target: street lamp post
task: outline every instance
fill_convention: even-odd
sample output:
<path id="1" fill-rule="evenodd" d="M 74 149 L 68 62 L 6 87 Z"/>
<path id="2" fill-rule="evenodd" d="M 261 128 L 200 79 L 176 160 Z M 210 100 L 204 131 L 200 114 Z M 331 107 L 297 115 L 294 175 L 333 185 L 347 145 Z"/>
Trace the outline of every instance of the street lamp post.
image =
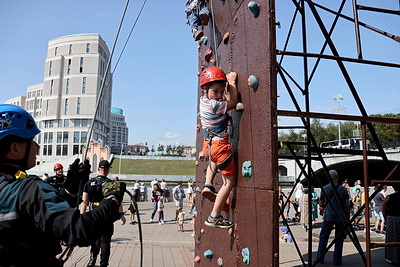
<path id="1" fill-rule="evenodd" d="M 338 94 L 333 96 L 333 100 L 337 102 L 338 104 L 338 114 L 342 113 L 341 112 L 340 107 L 340 101 L 343 100 L 344 100 L 344 98 L 342 94 Z M 339 148 L 341 148 L 341 123 L 339 119 L 338 128 L 338 136 L 339 144 Z"/>

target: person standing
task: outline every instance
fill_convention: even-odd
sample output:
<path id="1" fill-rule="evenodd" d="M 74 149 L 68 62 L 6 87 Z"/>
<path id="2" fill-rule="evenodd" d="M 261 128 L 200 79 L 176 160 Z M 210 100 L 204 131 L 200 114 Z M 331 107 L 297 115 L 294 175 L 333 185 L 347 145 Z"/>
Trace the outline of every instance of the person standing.
<path id="1" fill-rule="evenodd" d="M 161 183 L 160 184 L 161 190 L 163 190 L 163 202 L 168 202 L 169 193 L 168 190 L 167 184 L 165 180 L 166 179 L 162 179 Z"/>
<path id="2" fill-rule="evenodd" d="M 108 182 L 108 183 L 112 183 L 112 180 L 107 177 L 109 173 L 111 165 L 107 160 L 103 160 L 99 162 L 98 169 L 98 176 L 89 180 L 84 186 L 83 190 L 82 201 L 80 208 L 81 215 L 85 213 L 89 204 L 90 210 L 95 210 L 100 204 L 104 198 L 103 193 L 103 185 Z M 89 264 L 86 266 L 91 267 L 95 266 L 96 260 L 98 255 L 101 249 L 100 262 L 100 266 L 103 267 L 108 266 L 109 262 L 111 242 L 111 238 L 113 234 L 114 230 L 114 225 L 110 224 L 107 228 L 102 231 L 101 237 L 91 244 L 90 257 Z M 119 217 L 125 225 L 126 220 L 124 216 Z M 120 211 L 122 211 L 122 206 L 120 206 Z"/>
<path id="3" fill-rule="evenodd" d="M 158 220 L 160 225 L 163 224 L 164 224 L 164 209 L 163 198 L 162 196 L 158 196 L 158 201 L 157 205 L 158 209 L 157 208 L 158 213 L 159 217 L 158 215 Z"/>
<path id="4" fill-rule="evenodd" d="M 6 104 L 0 104 L 0 157 L 0 266 L 62 266 L 63 262 L 55 257 L 63 251 L 60 244 L 62 240 L 70 245 L 87 246 L 98 238 L 101 232 L 120 217 L 118 209 L 123 197 L 123 183 L 119 191 L 111 192 L 98 208 L 85 214 L 80 214 L 76 207 L 79 183 L 87 181 L 90 173 L 90 165 L 88 161 L 80 162 L 78 158 L 70 165 L 63 188 L 60 192 L 37 176 L 33 175 L 27 175 L 26 171 L 36 166 L 36 156 L 40 146 L 33 140 L 40 132 L 31 114 L 17 106 Z"/>
<path id="5" fill-rule="evenodd" d="M 382 209 L 383 214 L 385 218 L 386 224 L 386 238 L 385 243 L 396 242 L 400 242 L 400 184 L 394 184 L 393 188 L 395 192 L 385 198 Z M 394 247 L 385 247 L 385 258 L 388 263 L 395 264 L 400 264 L 400 246 Z"/>
<path id="6" fill-rule="evenodd" d="M 335 235 L 336 241 L 333 256 L 333 263 L 336 265 L 341 265 L 342 263 L 343 242 L 346 235 L 345 230 L 343 226 L 348 219 L 348 213 L 350 205 L 349 202 L 349 196 L 347 190 L 344 186 L 338 184 L 338 174 L 336 170 L 330 170 L 329 173 L 332 179 L 338 195 L 339 199 L 336 198 L 332 184 L 325 185 L 321 191 L 319 205 L 324 208 L 323 222 L 319 238 L 317 257 L 320 263 L 324 264 L 324 257 L 322 254 L 326 248 L 330 234 L 335 226 Z M 345 207 L 346 212 L 344 212 L 342 207 Z"/>
<path id="7" fill-rule="evenodd" d="M 64 174 L 63 169 L 63 165 L 60 163 L 56 163 L 53 168 L 55 173 L 55 175 L 47 178 L 44 181 L 48 183 L 58 190 L 59 192 L 62 190 L 64 181 L 65 181 L 66 177 Z"/>
<path id="8" fill-rule="evenodd" d="M 132 194 L 135 201 L 136 202 L 140 201 L 139 200 L 140 191 L 140 187 L 139 180 L 136 180 L 133 187 Z"/>
<path id="9" fill-rule="evenodd" d="M 315 192 L 314 187 L 311 187 L 311 191 L 312 205 L 313 205 L 312 210 L 312 224 L 314 225 L 318 216 L 318 204 L 319 198 L 317 193 Z"/>
<path id="10" fill-rule="evenodd" d="M 385 219 L 383 215 L 382 210 L 383 203 L 386 197 L 386 193 L 387 187 L 386 185 L 383 185 L 381 191 L 375 195 L 374 199 L 375 207 L 376 208 L 374 208 L 377 215 L 376 217 L 377 219 L 375 227 L 375 232 L 383 235 L 385 234 L 384 230 L 385 226 Z"/>
<path id="11" fill-rule="evenodd" d="M 158 198 L 159 196 L 163 196 L 163 192 L 159 186 L 158 182 L 153 185 L 152 195 L 151 193 L 151 199 L 153 203 L 153 209 L 149 223 L 153 222 L 154 217 L 158 209 Z"/>
<path id="12" fill-rule="evenodd" d="M 145 201 L 146 191 L 146 187 L 144 183 L 145 182 L 141 182 L 140 187 L 140 200 L 141 202 Z"/>
<path id="13" fill-rule="evenodd" d="M 184 189 L 183 189 L 181 180 L 180 182 L 179 180 L 178 185 L 174 187 L 173 192 L 173 196 L 175 201 L 176 207 L 176 213 L 175 220 L 179 219 L 178 218 L 179 211 L 183 209 L 183 200 L 185 197 Z"/>

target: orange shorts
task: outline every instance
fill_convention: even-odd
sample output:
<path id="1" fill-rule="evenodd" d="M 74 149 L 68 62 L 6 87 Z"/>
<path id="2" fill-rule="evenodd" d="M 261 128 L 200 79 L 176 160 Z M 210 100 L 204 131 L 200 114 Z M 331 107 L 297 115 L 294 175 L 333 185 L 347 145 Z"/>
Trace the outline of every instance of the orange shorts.
<path id="1" fill-rule="evenodd" d="M 211 146 L 210 155 L 208 155 L 208 145 L 209 141 L 208 140 L 204 140 L 203 147 L 203 155 L 206 156 L 210 156 L 210 160 L 218 165 L 221 164 L 230 157 L 232 157 L 232 154 L 231 149 L 232 145 L 233 144 L 229 143 L 228 138 L 224 138 L 226 139 L 212 141 Z M 219 171 L 224 175 L 231 176 L 235 175 L 236 168 L 235 163 L 233 158 L 232 158 L 230 163 L 227 167 Z"/>

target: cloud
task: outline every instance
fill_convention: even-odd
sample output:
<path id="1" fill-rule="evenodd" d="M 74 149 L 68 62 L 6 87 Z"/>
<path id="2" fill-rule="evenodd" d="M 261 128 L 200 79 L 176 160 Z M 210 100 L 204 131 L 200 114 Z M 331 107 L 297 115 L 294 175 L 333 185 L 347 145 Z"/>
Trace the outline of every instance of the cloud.
<path id="1" fill-rule="evenodd" d="M 166 132 L 164 136 L 166 139 L 176 139 L 180 137 L 182 135 L 178 133 L 168 132 Z"/>

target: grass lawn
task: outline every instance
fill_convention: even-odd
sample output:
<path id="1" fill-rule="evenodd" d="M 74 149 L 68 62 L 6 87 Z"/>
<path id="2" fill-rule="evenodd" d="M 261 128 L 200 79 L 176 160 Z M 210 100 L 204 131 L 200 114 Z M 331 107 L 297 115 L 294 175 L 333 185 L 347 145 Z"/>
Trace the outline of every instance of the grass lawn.
<path id="1" fill-rule="evenodd" d="M 121 174 L 131 174 L 154 175 L 186 175 L 195 176 L 195 162 L 192 160 L 172 160 L 132 159 L 121 159 Z M 119 169 L 120 159 L 115 159 L 112 164 L 112 173 L 119 173 Z"/>

